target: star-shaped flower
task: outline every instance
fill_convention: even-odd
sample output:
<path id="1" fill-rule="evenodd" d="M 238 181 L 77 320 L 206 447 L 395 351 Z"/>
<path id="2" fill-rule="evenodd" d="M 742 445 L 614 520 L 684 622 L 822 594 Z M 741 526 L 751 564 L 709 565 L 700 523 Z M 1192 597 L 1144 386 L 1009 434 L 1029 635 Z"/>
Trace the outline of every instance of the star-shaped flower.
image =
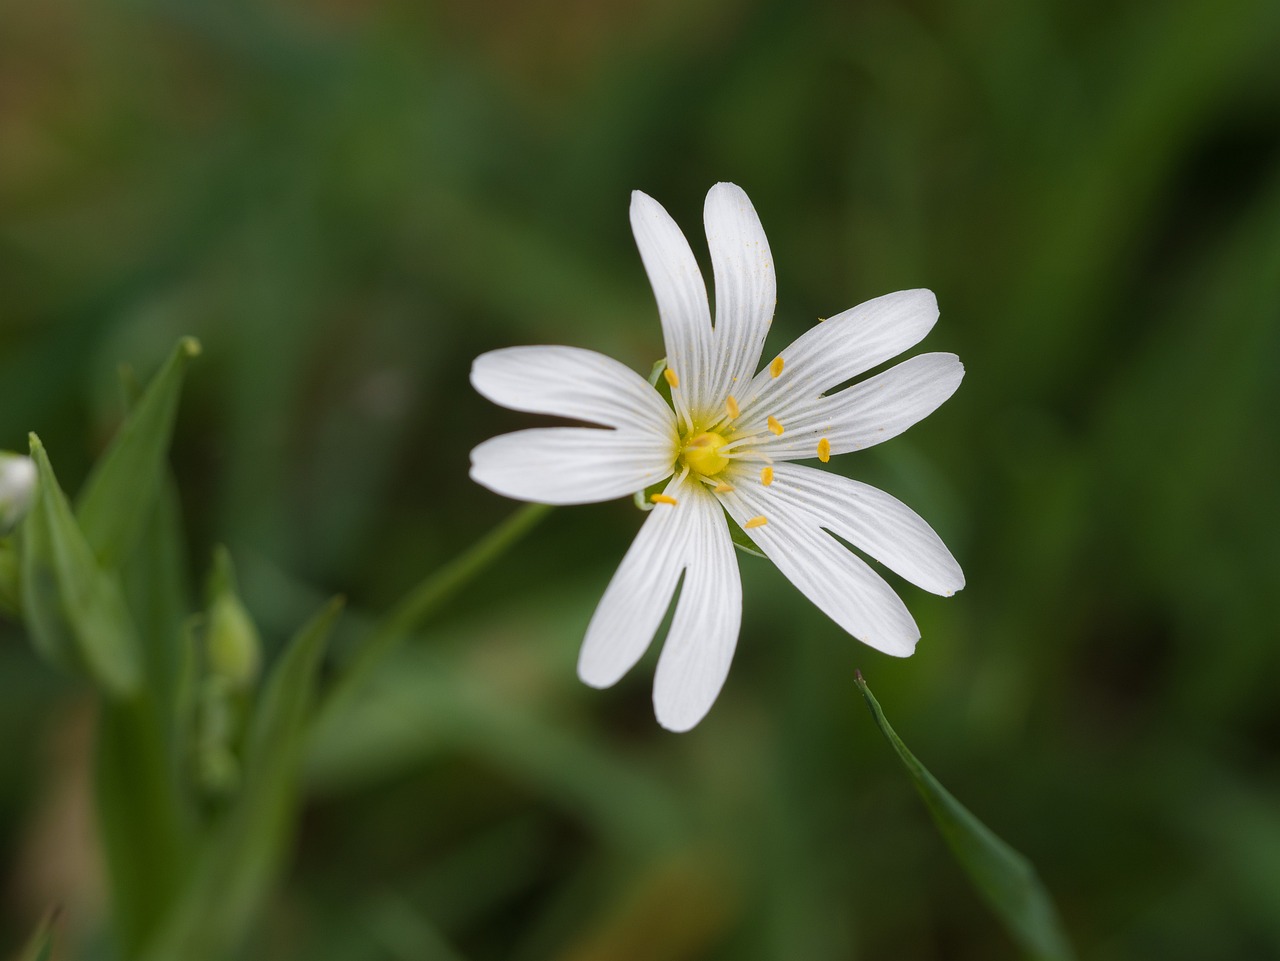
<path id="1" fill-rule="evenodd" d="M 903 291 L 877 298 L 818 323 L 756 372 L 777 299 L 772 257 L 756 211 L 740 187 L 722 182 L 709 191 L 703 213 L 715 280 L 716 320 L 712 326 L 705 284 L 686 238 L 661 205 L 641 192 L 633 192 L 630 222 L 657 301 L 664 336 L 671 404 L 639 374 L 604 355 L 573 347 L 539 346 L 495 350 L 476 359 L 470 380 L 482 395 L 507 408 L 574 419 L 599 426 L 528 429 L 494 438 L 473 449 L 471 475 L 479 484 L 508 497 L 547 504 L 578 504 L 610 500 L 667 481 L 590 621 L 579 659 L 579 675 L 589 686 L 606 687 L 618 681 L 646 652 L 680 583 L 680 595 L 655 676 L 654 701 L 657 720 L 670 730 L 687 731 L 704 717 L 725 683 L 742 618 L 742 590 L 726 513 L 809 599 L 855 638 L 890 655 L 908 656 L 920 632 L 898 594 L 841 539 L 927 591 L 948 596 L 965 585 L 960 567 L 935 532 L 912 510 L 885 492 L 835 474 L 791 462 L 858 451 L 892 438 L 932 412 L 955 391 L 964 373 L 957 356 L 947 353 L 921 354 L 849 387 L 846 383 L 917 344 L 939 317 L 936 301 L 930 290 Z"/>

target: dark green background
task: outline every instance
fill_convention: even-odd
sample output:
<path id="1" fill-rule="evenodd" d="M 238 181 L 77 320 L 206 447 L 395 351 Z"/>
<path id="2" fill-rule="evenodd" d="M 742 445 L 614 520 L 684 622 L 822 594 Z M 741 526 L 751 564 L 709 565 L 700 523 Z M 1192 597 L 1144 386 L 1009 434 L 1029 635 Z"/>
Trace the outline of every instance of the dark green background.
<path id="1" fill-rule="evenodd" d="M 929 286 L 943 314 L 923 348 L 958 352 L 968 373 L 956 397 L 904 437 L 831 466 L 894 492 L 931 521 L 965 566 L 969 587 L 947 601 L 899 584 L 924 633 L 916 656 L 896 662 L 847 638 L 763 561 L 742 557 L 746 609 L 738 659 L 715 710 L 691 735 L 666 735 L 651 719 L 652 655 L 614 691 L 591 692 L 575 680 L 576 649 L 594 605 L 641 519 L 628 502 L 559 511 L 452 606 L 386 673 L 369 708 L 315 756 L 294 866 L 246 959 L 994 959 L 1016 954 L 950 858 L 852 684 L 860 666 L 904 740 L 952 791 L 1038 867 L 1086 958 L 1260 958 L 1280 955 L 1280 530 L 1280 6 L 1271 0 L 1094 3 L 936 0 L 899 4 L 453 0 L 438 3 L 0 0 L 0 446 L 21 450 L 35 428 L 73 490 L 119 419 L 118 363 L 148 376 L 182 333 L 200 337 L 174 452 L 197 580 L 217 540 L 231 546 L 247 601 L 274 648 L 325 593 L 352 599 L 344 644 L 400 594 L 515 508 L 467 480 L 467 450 L 491 434 L 532 423 L 480 400 L 466 382 L 472 356 L 500 345 L 559 342 L 602 350 L 645 372 L 662 351 L 655 309 L 627 224 L 629 190 L 650 192 L 681 222 L 702 262 L 701 197 L 717 179 L 738 182 L 756 203 L 780 278 L 773 350 L 825 315 L 896 288 Z M 8 624 L 0 651 L 0 809 L 4 945 L 17 946 L 46 905 L 64 904 L 68 946 L 100 956 L 103 894 L 94 879 L 85 779 L 93 698 L 38 662 Z"/>

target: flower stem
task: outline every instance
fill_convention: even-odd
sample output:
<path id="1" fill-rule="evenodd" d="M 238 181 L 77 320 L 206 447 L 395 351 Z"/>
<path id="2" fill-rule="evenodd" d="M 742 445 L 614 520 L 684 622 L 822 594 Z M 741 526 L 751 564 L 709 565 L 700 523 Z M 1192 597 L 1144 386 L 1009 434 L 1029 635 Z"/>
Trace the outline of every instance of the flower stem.
<path id="1" fill-rule="evenodd" d="M 467 584 L 534 528 L 552 510 L 548 505 L 530 504 L 523 507 L 453 560 L 418 583 L 393 608 L 358 649 L 325 699 L 317 721 L 324 721 L 347 702 L 379 664 L 408 636 Z"/>

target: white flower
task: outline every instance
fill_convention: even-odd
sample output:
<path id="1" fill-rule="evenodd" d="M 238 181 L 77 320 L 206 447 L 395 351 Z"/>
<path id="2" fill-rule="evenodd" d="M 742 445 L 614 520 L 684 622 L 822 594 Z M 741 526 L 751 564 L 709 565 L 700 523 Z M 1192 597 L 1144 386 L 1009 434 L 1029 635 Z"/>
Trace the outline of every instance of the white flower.
<path id="1" fill-rule="evenodd" d="M 484 354 L 473 363 L 471 382 L 487 399 L 511 409 L 570 418 L 599 426 L 528 429 L 494 438 L 473 449 L 471 477 L 486 488 L 513 498 L 553 505 L 611 500 L 669 479 L 610 583 L 588 627 L 578 664 L 581 679 L 594 687 L 612 686 L 640 659 L 650 644 L 684 575 L 680 595 L 656 672 L 653 703 L 660 724 L 677 732 L 691 729 L 708 712 L 726 678 L 741 625 L 742 589 L 725 512 L 804 594 L 851 635 L 888 655 L 908 656 L 920 632 L 899 596 L 842 539 L 925 590 L 948 596 L 965 585 L 960 567 L 930 526 L 900 501 L 874 487 L 793 462 L 863 449 L 894 437 L 933 411 L 955 391 L 964 373 L 957 356 L 945 352 L 919 355 L 851 386 L 842 385 L 920 342 L 938 318 L 936 299 L 928 290 L 903 291 L 878 298 L 818 323 L 756 373 L 776 302 L 775 275 L 767 241 L 753 206 L 739 186 L 721 182 L 707 194 L 704 216 L 715 280 L 716 320 L 713 328 L 704 282 L 688 242 L 663 207 L 642 192 L 633 192 L 630 222 L 661 313 L 672 406 L 636 372 L 597 352 L 561 346 L 514 347 Z"/>
<path id="2" fill-rule="evenodd" d="M 0 535 L 8 533 L 28 512 L 36 490 L 37 474 L 34 462 L 28 456 L 2 451 L 0 455 Z"/>

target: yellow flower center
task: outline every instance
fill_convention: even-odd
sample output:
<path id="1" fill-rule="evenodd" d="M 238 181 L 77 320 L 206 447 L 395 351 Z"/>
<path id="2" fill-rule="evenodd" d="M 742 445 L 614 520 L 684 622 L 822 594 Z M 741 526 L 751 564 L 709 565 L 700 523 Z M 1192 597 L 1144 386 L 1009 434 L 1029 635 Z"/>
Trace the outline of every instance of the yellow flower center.
<path id="1" fill-rule="evenodd" d="M 720 450 L 727 442 L 721 434 L 708 431 L 695 435 L 685 443 L 680 453 L 680 459 L 692 471 L 707 477 L 715 476 L 728 465 L 729 459 L 719 454 Z"/>

